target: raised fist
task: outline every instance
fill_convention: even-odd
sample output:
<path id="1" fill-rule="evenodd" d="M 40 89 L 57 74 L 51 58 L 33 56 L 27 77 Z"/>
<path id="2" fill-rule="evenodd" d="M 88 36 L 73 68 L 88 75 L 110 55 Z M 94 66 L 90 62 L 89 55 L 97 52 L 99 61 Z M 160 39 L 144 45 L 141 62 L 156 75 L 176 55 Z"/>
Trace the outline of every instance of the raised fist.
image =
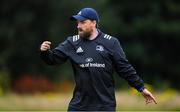
<path id="1" fill-rule="evenodd" d="M 50 49 L 51 42 L 49 41 L 45 41 L 41 44 L 40 51 L 46 51 Z"/>

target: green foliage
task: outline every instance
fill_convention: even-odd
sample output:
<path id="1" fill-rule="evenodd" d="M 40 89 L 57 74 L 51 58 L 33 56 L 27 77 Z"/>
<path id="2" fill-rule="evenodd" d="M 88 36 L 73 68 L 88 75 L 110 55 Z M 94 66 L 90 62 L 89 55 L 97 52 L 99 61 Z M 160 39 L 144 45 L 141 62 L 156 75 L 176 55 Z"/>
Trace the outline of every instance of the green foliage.
<path id="1" fill-rule="evenodd" d="M 5 93 L 10 90 L 10 86 L 11 82 L 9 73 L 6 71 L 0 71 L 0 96 L 4 94 Z"/>
<path id="2" fill-rule="evenodd" d="M 167 84 L 175 88 L 180 88 L 179 76 L 180 72 L 180 63 L 178 50 L 180 39 L 180 20 L 179 22 L 180 14 L 180 2 L 166 0 L 164 1 L 160 0 L 156 1 L 134 1 L 112 0 L 74 0 L 70 1 L 64 0 L 38 0 L 34 1 L 30 0 L 18 0 L 14 1 L 6 0 L 0 0 L 0 12 L 1 16 L 0 21 L 0 39 L 1 45 L 0 54 L 0 70 L 7 68 L 11 75 L 12 82 L 20 77 L 24 74 L 36 74 L 44 76 L 55 82 L 64 79 L 73 79 L 72 70 L 69 63 L 66 64 L 59 67 L 49 67 L 43 63 L 39 57 L 39 47 L 42 41 L 49 40 L 52 42 L 52 48 L 56 47 L 61 42 L 68 36 L 76 34 L 76 23 L 69 21 L 69 17 L 77 12 L 84 7 L 92 7 L 96 9 L 100 16 L 100 29 L 118 38 L 120 41 L 129 60 L 146 82 L 155 83 L 158 88 L 162 81 L 170 84 Z M 123 83 L 118 83 L 118 85 L 123 85 Z"/>

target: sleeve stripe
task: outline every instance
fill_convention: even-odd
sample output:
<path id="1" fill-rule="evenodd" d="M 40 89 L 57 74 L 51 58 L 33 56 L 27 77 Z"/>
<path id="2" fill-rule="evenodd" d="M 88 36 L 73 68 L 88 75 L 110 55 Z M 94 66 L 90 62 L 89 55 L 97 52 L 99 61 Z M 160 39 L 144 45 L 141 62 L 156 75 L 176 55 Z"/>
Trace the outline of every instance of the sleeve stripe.
<path id="1" fill-rule="evenodd" d="M 73 42 L 77 41 L 79 39 L 79 35 L 74 35 L 73 38 Z"/>
<path id="2" fill-rule="evenodd" d="M 112 37 L 109 35 L 105 34 L 104 37 L 105 38 L 110 40 Z"/>
<path id="3" fill-rule="evenodd" d="M 73 43 L 75 40 L 75 36 L 73 36 Z"/>

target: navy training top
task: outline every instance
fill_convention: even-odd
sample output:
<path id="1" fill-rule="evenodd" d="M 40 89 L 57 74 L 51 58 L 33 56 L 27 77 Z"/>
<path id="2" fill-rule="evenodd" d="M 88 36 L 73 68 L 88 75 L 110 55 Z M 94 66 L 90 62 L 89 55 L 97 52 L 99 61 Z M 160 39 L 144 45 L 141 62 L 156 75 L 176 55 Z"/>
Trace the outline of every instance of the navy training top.
<path id="1" fill-rule="evenodd" d="M 66 39 L 63 43 L 61 43 L 54 49 L 43 52 L 41 52 L 41 57 L 47 64 L 51 65 L 55 65 L 64 63 L 68 58 L 72 64 L 76 84 L 74 89 L 73 96 L 69 104 L 69 108 L 72 108 L 76 110 L 115 110 L 116 106 L 115 93 L 113 74 L 114 68 L 118 74 L 127 81 L 131 86 L 135 88 L 139 91 L 143 86 L 144 88 L 143 80 L 137 75 L 136 71 L 128 61 L 119 42 L 116 38 L 104 33 L 100 31 L 98 35 L 94 40 L 89 40 L 81 38 L 77 35 L 71 36 Z"/>

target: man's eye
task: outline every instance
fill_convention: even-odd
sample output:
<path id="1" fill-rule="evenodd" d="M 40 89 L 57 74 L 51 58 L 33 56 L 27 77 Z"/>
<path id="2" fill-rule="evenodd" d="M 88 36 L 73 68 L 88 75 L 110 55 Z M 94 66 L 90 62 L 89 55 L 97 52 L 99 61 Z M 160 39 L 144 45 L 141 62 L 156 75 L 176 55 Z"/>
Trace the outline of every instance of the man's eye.
<path id="1" fill-rule="evenodd" d="M 83 21 L 82 20 L 82 24 L 87 22 Z"/>

